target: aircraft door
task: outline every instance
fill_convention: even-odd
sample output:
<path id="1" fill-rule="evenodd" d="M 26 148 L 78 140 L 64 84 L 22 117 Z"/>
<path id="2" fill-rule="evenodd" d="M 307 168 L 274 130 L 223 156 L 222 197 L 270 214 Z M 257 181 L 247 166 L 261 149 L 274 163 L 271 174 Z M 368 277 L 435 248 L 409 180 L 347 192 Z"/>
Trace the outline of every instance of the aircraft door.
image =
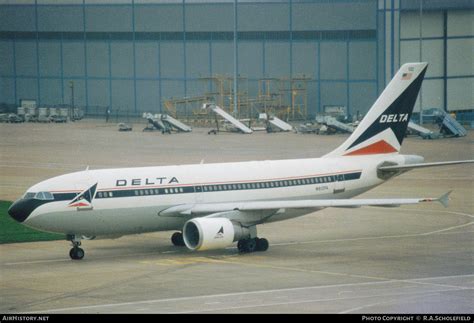
<path id="1" fill-rule="evenodd" d="M 202 197 L 203 191 L 203 187 L 201 186 L 195 186 L 195 201 L 196 203 L 200 203 L 203 202 L 203 195 Z"/>
<path id="2" fill-rule="evenodd" d="M 335 194 L 342 193 L 345 191 L 345 187 L 344 174 L 336 174 L 338 175 L 334 175 L 334 184 L 333 193 Z"/>

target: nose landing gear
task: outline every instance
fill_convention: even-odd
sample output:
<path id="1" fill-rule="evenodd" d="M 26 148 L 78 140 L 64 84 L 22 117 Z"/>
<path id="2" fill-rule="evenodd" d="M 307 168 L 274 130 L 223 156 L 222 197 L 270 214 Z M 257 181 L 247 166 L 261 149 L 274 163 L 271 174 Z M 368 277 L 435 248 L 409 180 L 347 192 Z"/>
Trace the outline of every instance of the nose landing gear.
<path id="1" fill-rule="evenodd" d="M 76 260 L 80 260 L 84 258 L 85 254 L 84 249 L 80 248 L 81 244 L 81 238 L 78 237 L 74 235 L 67 235 L 67 240 L 71 241 L 73 248 L 71 249 L 70 250 L 69 254 L 71 259 Z"/>

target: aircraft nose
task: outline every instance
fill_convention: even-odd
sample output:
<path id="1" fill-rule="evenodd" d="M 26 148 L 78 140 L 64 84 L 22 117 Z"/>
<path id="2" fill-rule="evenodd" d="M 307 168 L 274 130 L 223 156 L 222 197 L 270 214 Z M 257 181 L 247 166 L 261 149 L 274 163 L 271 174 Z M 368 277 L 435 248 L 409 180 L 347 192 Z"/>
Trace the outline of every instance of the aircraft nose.
<path id="1" fill-rule="evenodd" d="M 31 213 L 33 211 L 34 207 L 32 207 L 32 201 L 26 200 L 17 200 L 9 207 L 8 212 L 8 213 L 12 218 L 21 223 L 25 221 Z"/>

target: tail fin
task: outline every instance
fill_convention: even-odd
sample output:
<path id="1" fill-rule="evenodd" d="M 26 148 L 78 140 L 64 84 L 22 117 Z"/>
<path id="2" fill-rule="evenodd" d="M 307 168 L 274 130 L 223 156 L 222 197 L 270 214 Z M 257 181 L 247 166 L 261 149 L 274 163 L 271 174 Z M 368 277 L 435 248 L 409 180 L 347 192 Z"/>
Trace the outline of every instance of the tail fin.
<path id="1" fill-rule="evenodd" d="M 353 133 L 343 144 L 333 151 L 323 157 L 353 156 L 360 155 L 398 153 L 400 149 L 425 73 L 428 65 L 427 63 L 407 63 L 402 66 L 381 94 Z"/>

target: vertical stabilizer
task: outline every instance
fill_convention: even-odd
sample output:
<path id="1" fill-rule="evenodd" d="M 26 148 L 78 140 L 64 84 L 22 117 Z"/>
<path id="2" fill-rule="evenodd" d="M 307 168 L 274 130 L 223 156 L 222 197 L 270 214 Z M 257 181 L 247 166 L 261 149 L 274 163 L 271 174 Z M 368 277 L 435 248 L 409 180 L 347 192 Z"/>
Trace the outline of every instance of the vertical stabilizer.
<path id="1" fill-rule="evenodd" d="M 399 153 L 402 143 L 428 64 L 424 63 L 407 63 L 402 66 L 378 98 L 354 132 L 343 144 L 333 151 L 323 157 L 354 156 L 361 155 L 382 154 Z"/>

